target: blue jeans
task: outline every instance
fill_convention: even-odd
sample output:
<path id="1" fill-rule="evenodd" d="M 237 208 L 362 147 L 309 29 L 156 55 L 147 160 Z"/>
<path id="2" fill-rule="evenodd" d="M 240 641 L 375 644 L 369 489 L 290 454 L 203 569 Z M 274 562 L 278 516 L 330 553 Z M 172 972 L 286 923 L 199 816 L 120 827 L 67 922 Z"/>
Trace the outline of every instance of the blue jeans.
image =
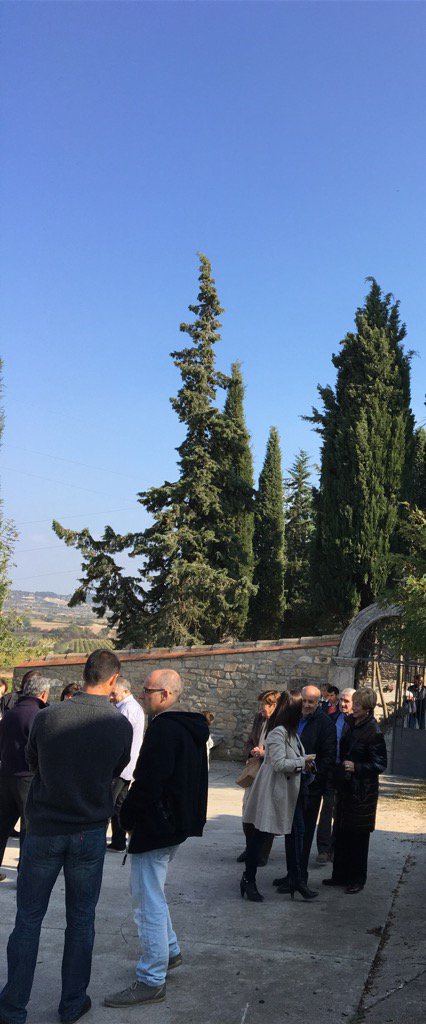
<path id="1" fill-rule="evenodd" d="M 134 918 L 137 928 L 142 951 L 142 955 L 136 966 L 137 979 L 150 986 L 157 987 L 164 984 L 166 976 L 169 957 L 178 954 L 180 950 L 172 924 L 164 892 L 164 888 L 169 864 L 176 854 L 178 845 L 131 855 L 131 889 L 134 911 Z"/>
<path id="2" fill-rule="evenodd" d="M 27 833 L 24 845 L 17 885 L 17 911 L 14 929 L 10 936 L 7 949 L 8 963 L 8 980 L 0 996 L 0 1016 L 9 1024 L 24 1024 L 27 1015 L 26 1007 L 30 997 L 37 958 L 42 921 L 47 910 L 51 892 L 62 867 L 65 879 L 66 925 L 62 969 L 62 993 L 58 1010 L 63 1022 L 72 1017 L 83 1006 L 91 972 L 91 963 L 95 932 L 94 928 L 95 910 L 100 892 L 106 843 L 104 827 L 99 829 L 66 835 L 40 836 Z"/>

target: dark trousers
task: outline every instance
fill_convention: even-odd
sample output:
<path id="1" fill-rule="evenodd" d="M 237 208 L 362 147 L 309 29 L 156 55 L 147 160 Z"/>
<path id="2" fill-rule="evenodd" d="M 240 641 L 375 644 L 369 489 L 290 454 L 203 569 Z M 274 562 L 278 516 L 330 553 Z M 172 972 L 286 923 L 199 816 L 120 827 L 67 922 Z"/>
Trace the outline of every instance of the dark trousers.
<path id="1" fill-rule="evenodd" d="M 285 843 L 288 877 L 290 885 L 296 886 L 303 881 L 302 872 L 303 849 L 305 828 L 302 801 L 299 797 L 296 807 L 293 820 L 292 830 L 290 834 L 285 836 Z"/>
<path id="2" fill-rule="evenodd" d="M 258 864 L 261 859 L 265 843 L 269 842 L 272 846 L 273 835 L 259 830 L 252 826 L 250 835 L 246 835 L 247 844 L 246 853 L 246 867 L 245 872 L 246 876 L 249 881 L 255 881 Z"/>
<path id="3" fill-rule="evenodd" d="M 27 834 L 23 850 L 21 869 L 18 876 L 16 921 L 7 946 L 8 980 L 0 995 L 0 1018 L 15 1024 L 25 1024 L 27 1003 L 30 997 L 37 959 L 41 927 L 48 905 L 51 892 L 62 867 L 64 871 L 65 885 L 66 920 L 65 940 L 62 964 L 62 992 L 58 1011 L 62 1019 L 72 1018 L 83 1007 L 91 972 L 92 953 L 95 933 L 94 924 L 96 905 L 99 897 L 105 852 L 105 828 L 66 835 L 42 836 Z"/>
<path id="4" fill-rule="evenodd" d="M 305 833 L 304 834 L 302 858 L 302 881 L 306 884 L 308 877 L 308 870 L 309 858 L 315 831 L 321 803 L 322 793 L 308 793 L 304 798 L 303 812 Z"/>
<path id="5" fill-rule="evenodd" d="M 336 792 L 334 787 L 328 785 L 323 795 L 322 801 L 322 805 L 317 828 L 317 845 L 318 853 L 324 853 L 331 854 L 333 845 L 332 836 L 332 828 L 335 799 Z"/>
<path id="6" fill-rule="evenodd" d="M 118 777 L 112 781 L 112 793 L 114 805 L 113 815 L 111 819 L 111 825 L 112 835 L 111 842 L 114 847 L 125 849 L 126 844 L 126 833 L 121 827 L 119 820 L 119 815 L 121 807 L 127 795 L 130 783 L 125 779 Z"/>
<path id="7" fill-rule="evenodd" d="M 2 863 L 9 836 L 19 819 L 21 819 L 20 830 L 20 861 L 22 854 L 22 848 L 25 837 L 25 807 L 28 794 L 32 781 L 32 776 L 19 776 L 0 776 L 0 864 Z"/>
<path id="8" fill-rule="evenodd" d="M 349 830 L 337 827 L 335 831 L 335 845 L 332 877 L 335 882 L 342 885 L 365 884 L 367 877 L 367 865 L 370 835 L 370 831 L 365 829 Z"/>
<path id="9" fill-rule="evenodd" d="M 262 833 L 266 837 L 259 855 L 259 861 L 267 862 L 273 845 L 274 835 L 267 833 Z M 243 828 L 246 839 L 246 848 L 247 846 L 249 837 L 252 836 L 254 831 L 257 831 L 252 823 L 243 823 Z"/>

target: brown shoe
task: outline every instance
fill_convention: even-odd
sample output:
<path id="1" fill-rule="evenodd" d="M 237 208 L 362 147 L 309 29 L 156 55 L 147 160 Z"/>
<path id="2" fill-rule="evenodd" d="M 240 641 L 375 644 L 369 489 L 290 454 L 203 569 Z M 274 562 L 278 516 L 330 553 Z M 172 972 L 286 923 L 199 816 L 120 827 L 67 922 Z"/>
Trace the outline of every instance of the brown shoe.
<path id="1" fill-rule="evenodd" d="M 365 884 L 357 883 L 356 884 L 350 885 L 345 888 L 345 893 L 348 894 L 356 894 L 363 890 Z"/>

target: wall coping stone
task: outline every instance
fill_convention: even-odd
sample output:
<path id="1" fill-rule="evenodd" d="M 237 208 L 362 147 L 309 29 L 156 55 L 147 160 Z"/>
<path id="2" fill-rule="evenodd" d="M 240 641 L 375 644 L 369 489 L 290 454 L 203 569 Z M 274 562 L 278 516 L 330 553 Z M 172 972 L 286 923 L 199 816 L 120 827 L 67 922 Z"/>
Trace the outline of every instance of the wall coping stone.
<path id="1" fill-rule="evenodd" d="M 184 647 L 120 650 L 115 651 L 121 662 L 144 661 L 156 661 L 165 659 L 218 656 L 225 654 L 276 652 L 283 650 L 302 650 L 323 647 L 328 648 L 337 646 L 341 636 L 328 635 L 317 637 L 291 638 L 277 642 L 269 641 L 250 641 L 237 644 L 233 643 L 225 643 L 208 646 L 200 646 Z M 15 666 L 15 670 L 39 667 L 52 667 L 66 665 L 84 665 L 89 655 L 78 655 L 68 654 L 61 657 L 51 657 L 23 662 Z"/>

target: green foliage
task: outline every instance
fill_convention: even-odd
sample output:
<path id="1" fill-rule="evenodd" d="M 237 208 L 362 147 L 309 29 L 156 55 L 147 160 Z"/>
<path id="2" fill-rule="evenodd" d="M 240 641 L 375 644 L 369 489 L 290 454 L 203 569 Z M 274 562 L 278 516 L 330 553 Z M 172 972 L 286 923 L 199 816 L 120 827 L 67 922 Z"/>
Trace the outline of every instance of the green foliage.
<path id="1" fill-rule="evenodd" d="M 242 584 L 229 611 L 228 620 L 228 632 L 235 637 L 243 637 L 247 621 L 250 594 L 254 592 L 252 585 L 253 571 L 254 498 L 252 457 L 249 436 L 245 422 L 243 403 L 244 399 L 244 386 L 240 367 L 237 363 L 232 366 L 232 375 L 229 381 L 224 411 L 214 438 L 214 449 L 220 498 L 220 514 L 217 525 L 217 565 L 225 570 L 228 576 Z"/>
<path id="2" fill-rule="evenodd" d="M 105 648 L 113 649 L 113 644 L 111 640 L 102 638 L 102 645 L 98 636 L 94 637 L 81 637 L 65 641 L 61 641 L 55 644 L 55 653 L 72 654 L 89 654 L 100 647 Z"/>
<path id="3" fill-rule="evenodd" d="M 215 370 L 214 347 L 219 340 L 221 310 L 209 261 L 201 254 L 198 301 L 189 308 L 195 319 L 190 323 L 182 323 L 180 329 L 192 341 L 184 350 L 172 352 L 172 358 L 181 375 L 182 385 L 172 405 L 186 431 L 178 452 L 179 479 L 139 494 L 139 500 L 152 517 L 152 523 L 144 532 L 120 536 L 107 526 L 100 541 L 95 541 L 87 529 L 76 534 L 54 522 L 53 530 L 68 545 L 77 547 L 83 554 L 83 577 L 69 604 L 75 605 L 85 600 L 90 590 L 94 596 L 94 609 L 100 617 L 109 612 L 109 623 L 117 628 L 118 646 L 144 646 L 148 644 L 188 644 L 220 640 L 242 626 L 250 585 L 249 524 L 244 524 L 246 538 L 241 567 L 237 563 L 238 543 L 243 547 L 230 496 L 236 483 L 247 498 L 245 512 L 249 509 L 247 453 L 244 449 L 246 435 L 242 413 L 238 422 L 230 424 L 229 405 L 222 414 L 215 405 L 217 388 L 231 388 L 228 402 L 236 404 L 239 384 L 235 373 L 231 380 Z M 125 577 L 114 556 L 124 551 L 143 560 L 136 577 Z M 231 487 L 225 481 L 221 459 L 227 459 L 235 478 Z M 226 530 L 232 539 L 226 557 L 224 542 Z M 227 494 L 226 507 L 222 505 L 222 494 Z"/>
<path id="4" fill-rule="evenodd" d="M 426 516 L 425 511 L 415 506 L 411 507 L 404 502 L 399 528 L 403 541 L 403 552 L 393 556 L 393 582 L 383 595 L 385 604 L 392 600 L 402 609 L 401 620 L 392 620 L 387 627 L 386 638 L 396 651 L 400 651 L 409 656 L 424 659 L 426 655 Z"/>
<path id="5" fill-rule="evenodd" d="M 284 502 L 280 444 L 277 428 L 272 427 L 269 436 L 264 463 L 260 476 L 255 508 L 254 547 L 254 555 L 255 563 L 253 580 L 258 590 L 251 600 L 249 636 L 254 639 L 266 639 L 280 637 L 285 604 L 284 583 L 285 560 L 284 525 Z"/>
<path id="6" fill-rule="evenodd" d="M 426 429 L 420 426 L 416 431 L 414 437 L 414 446 L 413 469 L 410 499 L 410 503 L 417 506 L 420 509 L 426 512 Z"/>
<path id="7" fill-rule="evenodd" d="M 288 473 L 289 477 L 285 482 L 285 529 L 287 558 L 285 579 L 286 593 L 286 607 L 285 618 L 286 636 L 290 630 L 295 633 L 300 632 L 310 627 L 311 605 L 311 556 L 314 525 L 313 492 L 310 484 L 309 455 L 301 449 Z"/>
<path id="8" fill-rule="evenodd" d="M 400 324 L 398 303 L 391 304 L 392 296 L 383 296 L 377 283 L 371 279 L 372 285 L 364 306 L 356 312 L 356 333 L 348 333 L 341 345 L 341 352 L 332 358 L 337 371 L 336 387 L 318 387 L 323 403 L 323 411 L 313 410 L 311 421 L 322 436 L 321 480 L 317 503 L 317 524 L 313 556 L 314 599 L 320 611 L 317 622 L 320 628 L 343 625 L 361 608 L 373 602 L 388 578 L 391 549 L 397 523 L 398 503 L 406 488 L 412 457 L 412 416 L 409 404 L 409 377 L 410 355 L 404 354 L 402 344 L 406 327 Z"/>

